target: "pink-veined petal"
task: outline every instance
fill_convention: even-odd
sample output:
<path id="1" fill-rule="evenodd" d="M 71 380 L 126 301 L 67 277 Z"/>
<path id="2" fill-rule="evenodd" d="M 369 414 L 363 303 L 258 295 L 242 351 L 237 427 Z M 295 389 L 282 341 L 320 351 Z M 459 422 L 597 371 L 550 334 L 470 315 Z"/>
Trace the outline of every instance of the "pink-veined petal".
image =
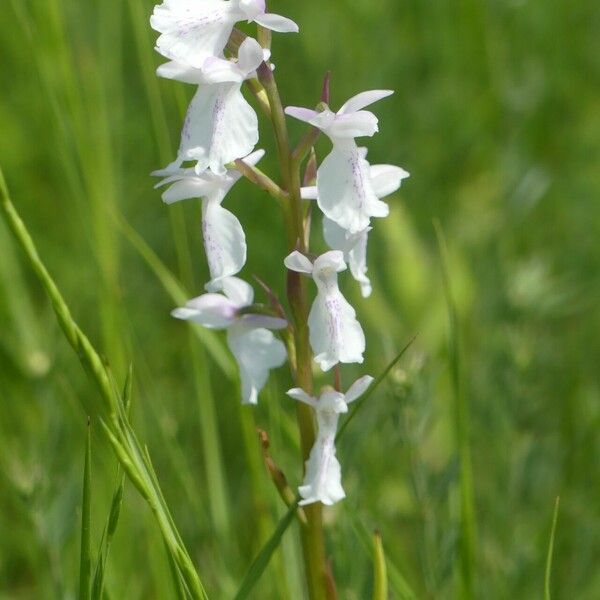
<path id="1" fill-rule="evenodd" d="M 235 215 L 223 207 L 215 200 L 204 200 L 202 211 L 202 225 L 203 239 L 211 280 L 207 287 L 216 282 L 239 273 L 245 264 L 247 252 L 245 234 L 239 221 Z"/>
<path id="2" fill-rule="evenodd" d="M 338 114 L 349 114 L 360 110 L 365 107 L 393 94 L 393 90 L 373 90 L 360 93 L 352 97 L 342 106 L 338 112 Z"/>
<path id="3" fill-rule="evenodd" d="M 320 166 L 317 173 L 318 201 L 319 207 L 326 216 L 344 229 L 353 234 L 368 228 L 370 216 L 385 216 L 388 206 L 379 200 L 372 190 L 368 163 L 361 158 L 358 147 L 352 142 L 347 144 L 335 144 L 332 150 Z"/>
<path id="4" fill-rule="evenodd" d="M 310 274 L 313 270 L 313 266 L 309 259 L 298 251 L 292 251 L 284 260 L 284 265 L 290 270 L 302 273 Z"/>
<path id="5" fill-rule="evenodd" d="M 236 20 L 231 4 L 220 0 L 203 0 L 199 2 L 189 0 L 185 2 L 165 2 L 161 5 L 155 7 L 150 20 L 152 28 L 161 33 L 157 41 L 156 47 L 157 51 L 167 58 L 185 63 L 196 68 L 201 68 L 205 59 L 211 56 L 221 57 Z"/>

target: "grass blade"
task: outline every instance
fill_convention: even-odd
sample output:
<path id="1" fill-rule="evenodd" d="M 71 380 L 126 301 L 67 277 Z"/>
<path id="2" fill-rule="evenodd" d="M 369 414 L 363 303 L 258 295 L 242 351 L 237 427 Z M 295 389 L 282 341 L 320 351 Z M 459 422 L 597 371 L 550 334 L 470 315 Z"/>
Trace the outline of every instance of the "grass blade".
<path id="1" fill-rule="evenodd" d="M 123 468 L 132 482 L 149 505 L 156 519 L 164 539 L 193 598 L 205 600 L 207 596 L 192 560 L 183 543 L 166 505 L 159 485 L 144 456 L 139 443 L 129 423 L 119 392 L 116 388 L 108 370 L 98 353 L 71 315 L 70 310 L 58 288 L 40 258 L 33 240 L 10 199 L 1 168 L 0 171 L 0 209 L 16 240 L 23 251 L 27 260 L 50 299 L 57 319 L 69 343 L 76 352 L 83 367 L 91 376 L 103 400 L 108 420 L 99 419 L 103 430 Z"/>
<path id="2" fill-rule="evenodd" d="M 557 496 L 555 503 L 550 537 L 547 554 L 545 569 L 544 594 L 544 600 L 551 600 L 551 577 L 553 554 L 559 506 L 560 498 Z"/>
<path id="3" fill-rule="evenodd" d="M 387 579 L 389 583 L 388 588 L 391 588 L 396 597 L 402 600 L 416 600 L 417 597 L 397 566 L 392 562 L 390 558 L 386 558 L 386 571 Z M 369 555 L 373 555 L 375 548 L 371 542 L 369 532 L 367 528 L 354 511 L 350 510 L 348 513 L 351 519 L 351 526 L 358 539 L 361 546 Z"/>
<path id="4" fill-rule="evenodd" d="M 124 475 L 120 468 L 117 477 L 118 481 L 117 486 L 113 495 L 109 515 L 100 546 L 97 563 L 92 586 L 92 600 L 102 600 L 104 587 L 104 577 L 106 568 L 106 564 L 109 554 L 112 540 L 118 524 L 121 510 L 124 491 Z"/>
<path id="5" fill-rule="evenodd" d="M 262 548 L 251 565 L 239 589 L 233 600 L 243 600 L 248 597 L 254 586 L 258 581 L 267 567 L 272 556 L 279 545 L 284 534 L 294 518 L 298 507 L 299 497 L 297 497 L 294 502 L 290 505 L 287 511 L 280 521 L 275 530 L 270 538 Z"/>
<path id="6" fill-rule="evenodd" d="M 380 532 L 376 531 L 373 538 L 374 562 L 374 579 L 373 600 L 388 600 L 388 586 L 386 561 Z"/>
<path id="7" fill-rule="evenodd" d="M 121 215 L 115 215 L 115 220 L 123 235 L 144 261 L 155 276 L 174 303 L 181 306 L 190 299 L 191 295 L 145 241 Z M 236 366 L 221 340 L 214 332 L 199 326 L 193 326 L 193 331 L 200 341 L 223 372 L 230 380 L 234 379 L 236 372 Z"/>
<path id="8" fill-rule="evenodd" d="M 360 409 L 364 403 L 375 391 L 388 375 L 416 339 L 417 335 L 414 335 L 396 356 L 387 366 L 384 370 L 374 381 L 364 394 L 357 400 L 355 402 L 349 412 L 348 416 L 341 425 L 338 430 L 336 437 L 336 442 L 340 439 L 344 431 Z"/>
<path id="9" fill-rule="evenodd" d="M 444 293 L 448 311 L 449 329 L 449 355 L 454 407 L 454 425 L 458 450 L 460 501 L 460 542 L 459 549 L 461 598 L 469 599 L 473 597 L 473 583 L 475 567 L 475 551 L 476 529 L 472 468 L 469 434 L 470 430 L 469 406 L 464 392 L 463 385 L 458 318 L 451 289 L 448 268 L 448 250 L 441 225 L 436 221 L 434 225 L 438 244 Z"/>
<path id="10" fill-rule="evenodd" d="M 91 435 L 89 419 L 88 418 L 86 441 L 82 501 L 81 527 L 80 565 L 79 588 L 79 600 L 88 600 L 90 596 L 91 568 Z"/>

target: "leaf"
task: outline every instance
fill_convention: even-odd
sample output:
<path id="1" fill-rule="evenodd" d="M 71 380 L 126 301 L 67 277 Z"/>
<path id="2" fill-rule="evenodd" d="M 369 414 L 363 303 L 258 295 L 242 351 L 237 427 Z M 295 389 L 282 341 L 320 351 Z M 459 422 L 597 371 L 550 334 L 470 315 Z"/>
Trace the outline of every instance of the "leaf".
<path id="1" fill-rule="evenodd" d="M 91 568 L 91 436 L 89 420 L 88 420 L 85 455 L 82 498 L 81 529 L 80 562 L 79 591 L 79 600 L 88 600 L 90 596 Z"/>
<path id="2" fill-rule="evenodd" d="M 280 521 L 272 535 L 257 555 L 246 574 L 238 591 L 233 600 L 242 600 L 249 597 L 251 591 L 262 575 L 266 568 L 273 554 L 277 548 L 286 530 L 293 520 L 297 510 L 300 497 L 296 497 L 295 501 L 290 505 L 287 511 Z"/>
<path id="3" fill-rule="evenodd" d="M 551 600 L 551 592 L 550 588 L 551 584 L 551 577 L 553 554 L 559 506 L 560 498 L 557 496 L 555 503 L 550 537 L 547 554 L 545 570 L 544 595 L 544 600 Z"/>

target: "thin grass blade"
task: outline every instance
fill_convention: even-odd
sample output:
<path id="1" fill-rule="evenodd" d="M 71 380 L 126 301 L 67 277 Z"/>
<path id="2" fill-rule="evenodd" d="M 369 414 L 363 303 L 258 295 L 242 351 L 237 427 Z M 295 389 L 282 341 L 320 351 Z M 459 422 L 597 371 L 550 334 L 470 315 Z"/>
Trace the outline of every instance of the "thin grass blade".
<path id="1" fill-rule="evenodd" d="M 243 600 L 248 597 L 253 588 L 260 578 L 268 565 L 272 556 L 279 545 L 284 534 L 294 518 L 298 507 L 299 497 L 297 497 L 294 502 L 290 505 L 287 511 L 280 521 L 277 527 L 270 538 L 257 555 L 249 569 L 237 593 L 233 600 Z"/>
<path id="2" fill-rule="evenodd" d="M 454 410 L 454 423 L 459 465 L 460 521 L 459 563 L 460 573 L 460 597 L 469 600 L 473 595 L 475 564 L 476 526 L 472 468 L 470 445 L 470 421 L 469 406 L 463 387 L 460 340 L 458 317 L 451 288 L 448 267 L 448 250 L 444 234 L 440 224 L 437 220 L 434 224 L 438 244 L 444 293 L 448 311 L 449 329 L 449 345 L 448 349 L 450 364 Z"/>
<path id="3" fill-rule="evenodd" d="M 90 424 L 88 419 L 86 439 L 83 485 L 82 500 L 81 525 L 80 564 L 79 587 L 79 600 L 89 600 L 90 596 L 91 572 L 91 437 Z"/>
<path id="4" fill-rule="evenodd" d="M 336 442 L 340 439 L 344 431 L 360 409 L 364 403 L 375 391 L 384 380 L 410 347 L 418 335 L 415 334 L 375 380 L 367 390 L 354 404 L 349 412 L 348 416 L 339 428 L 336 437 Z"/>
<path id="5" fill-rule="evenodd" d="M 557 496 L 555 503 L 551 529 L 550 538 L 547 553 L 545 569 L 544 594 L 544 600 L 551 600 L 551 578 L 553 555 L 557 522 L 559 508 L 560 498 Z"/>

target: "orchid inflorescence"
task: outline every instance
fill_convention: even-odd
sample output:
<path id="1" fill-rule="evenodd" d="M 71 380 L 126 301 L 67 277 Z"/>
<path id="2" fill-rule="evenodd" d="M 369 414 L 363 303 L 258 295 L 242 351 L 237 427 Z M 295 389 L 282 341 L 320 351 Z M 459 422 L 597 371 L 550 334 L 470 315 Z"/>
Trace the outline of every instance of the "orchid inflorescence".
<path id="1" fill-rule="evenodd" d="M 280 130 L 286 127 L 278 95 L 265 93 L 265 80 L 273 81 L 270 49 L 233 28 L 238 21 L 256 22 L 263 45 L 270 44 L 270 32 L 298 32 L 298 26 L 288 18 L 266 12 L 265 0 L 166 0 L 154 8 L 150 25 L 160 33 L 155 49 L 169 60 L 156 70 L 159 76 L 198 86 L 184 120 L 179 149 L 175 161 L 153 175 L 164 177 L 158 186 L 169 186 L 161 197 L 167 203 L 193 198 L 202 199 L 202 235 L 211 280 L 204 285 L 207 292 L 171 312 L 175 318 L 194 321 L 207 328 L 227 330 L 227 343 L 239 366 L 242 402 L 255 405 L 271 369 L 281 366 L 288 357 L 299 386 L 288 391 L 289 396 L 313 408 L 319 430 L 307 461 L 304 483 L 298 488 L 303 503 L 333 504 L 345 496 L 334 445 L 338 416 L 367 389 L 373 378 L 362 376 L 345 393 L 326 385 L 318 396 L 312 395 L 312 382 L 299 381 L 300 362 L 294 319 L 288 319 L 278 299 L 269 306 L 255 304 L 252 286 L 236 276 L 246 264 L 247 252 L 245 233 L 237 217 L 221 205 L 229 191 L 242 176 L 272 191 L 281 203 L 296 211 L 296 239 L 288 239 L 291 251 L 284 261 L 290 282 L 295 276 L 297 285 L 288 285 L 288 299 L 293 312 L 299 301 L 297 295 L 306 293 L 297 273 L 312 276 L 318 292 L 308 315 L 308 338 L 314 359 L 324 373 L 343 363 L 362 363 L 366 340 L 355 311 L 338 288 L 338 274 L 349 268 L 365 298 L 372 292 L 366 264 L 367 246 L 372 217 L 387 217 L 390 207 L 381 199 L 397 190 L 408 173 L 397 166 L 368 164 L 366 149 L 357 145 L 356 138 L 373 136 L 378 130 L 378 118 L 365 107 L 394 93 L 388 90 L 367 91 L 352 97 L 335 113 L 327 105 L 329 92 L 315 110 L 290 106 L 285 113 L 312 126 L 306 138 L 311 142 L 298 163 L 306 157 L 321 131 L 331 140 L 332 149 L 320 165 L 305 187 L 282 173 L 283 185 L 279 186 L 255 167 L 265 152 L 255 149 L 259 139 L 257 114 L 241 92 L 245 82 L 265 107 L 276 129 L 279 125 L 278 152 L 286 153 Z M 311 201 L 315 201 L 323 215 L 323 236 L 331 250 L 315 257 L 308 252 Z M 289 337 L 285 344 L 273 331 L 286 332 Z M 313 151 L 306 172 L 315 171 Z M 292 206 L 294 193 L 298 202 Z"/>

